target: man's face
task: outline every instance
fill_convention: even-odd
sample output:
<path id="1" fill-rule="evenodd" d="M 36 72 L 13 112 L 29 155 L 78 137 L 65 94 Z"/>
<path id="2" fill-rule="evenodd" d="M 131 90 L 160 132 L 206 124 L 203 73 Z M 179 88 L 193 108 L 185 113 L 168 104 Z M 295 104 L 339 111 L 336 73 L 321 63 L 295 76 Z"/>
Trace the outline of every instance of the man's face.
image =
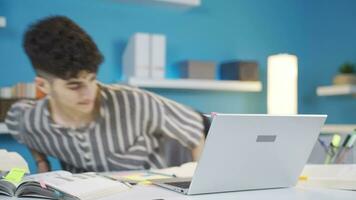
<path id="1" fill-rule="evenodd" d="M 49 96 L 50 94 L 51 99 L 55 104 L 59 108 L 69 109 L 73 111 L 73 112 L 87 114 L 92 112 L 95 107 L 95 104 L 97 95 L 97 91 L 98 87 L 96 81 L 96 74 L 92 73 L 83 72 L 78 75 L 78 78 L 73 78 L 66 80 L 55 78 L 50 85 L 50 91 Z"/>

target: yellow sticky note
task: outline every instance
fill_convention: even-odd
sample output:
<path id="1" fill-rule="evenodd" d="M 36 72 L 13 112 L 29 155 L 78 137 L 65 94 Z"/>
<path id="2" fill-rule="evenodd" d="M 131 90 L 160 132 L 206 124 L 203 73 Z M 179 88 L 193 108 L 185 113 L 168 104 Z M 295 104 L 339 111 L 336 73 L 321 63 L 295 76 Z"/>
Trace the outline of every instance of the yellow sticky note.
<path id="1" fill-rule="evenodd" d="M 14 168 L 12 169 L 11 169 L 9 173 L 5 176 L 5 180 L 15 183 L 17 183 L 21 182 L 23 177 L 26 172 L 26 170 L 24 169 L 18 168 Z"/>
<path id="2" fill-rule="evenodd" d="M 141 185 L 148 185 L 152 184 L 152 182 L 147 180 L 146 181 L 142 181 L 137 184 Z"/>
<path id="3" fill-rule="evenodd" d="M 307 181 L 308 179 L 308 177 L 306 176 L 299 176 L 299 180 L 302 181 Z"/>

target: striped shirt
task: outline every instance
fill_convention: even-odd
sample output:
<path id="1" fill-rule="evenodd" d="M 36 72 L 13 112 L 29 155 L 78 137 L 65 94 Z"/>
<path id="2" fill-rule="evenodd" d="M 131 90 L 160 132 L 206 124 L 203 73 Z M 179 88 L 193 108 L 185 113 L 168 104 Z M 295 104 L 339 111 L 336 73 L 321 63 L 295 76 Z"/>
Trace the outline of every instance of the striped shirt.
<path id="1" fill-rule="evenodd" d="M 163 137 L 173 138 L 183 145 L 191 149 L 197 145 L 202 137 L 204 128 L 201 115 L 190 108 L 150 92 L 127 86 L 119 85 L 108 85 L 98 84 L 100 89 L 100 113 L 94 121 L 85 127 L 75 128 L 75 129 L 59 125 L 53 122 L 48 109 L 49 99 L 45 98 L 37 101 L 29 100 L 22 100 L 14 104 L 8 112 L 5 122 L 12 136 L 18 141 L 42 153 L 58 158 L 61 162 L 66 164 L 65 170 L 75 171 L 79 169 L 87 171 L 108 171 L 142 169 L 167 167 L 166 163 L 163 159 L 162 150 L 158 141 Z"/>

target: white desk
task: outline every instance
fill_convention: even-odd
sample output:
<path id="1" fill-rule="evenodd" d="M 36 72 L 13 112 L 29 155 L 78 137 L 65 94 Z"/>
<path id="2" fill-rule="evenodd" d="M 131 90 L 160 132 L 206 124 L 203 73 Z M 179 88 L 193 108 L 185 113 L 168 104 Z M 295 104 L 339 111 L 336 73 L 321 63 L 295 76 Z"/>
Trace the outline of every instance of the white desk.
<path id="1" fill-rule="evenodd" d="M 153 186 L 135 186 L 130 190 L 120 193 L 116 195 L 100 199 L 101 200 L 172 200 L 241 200 L 312 200 L 356 200 L 356 191 L 330 190 L 332 189 L 315 189 L 298 187 L 292 188 L 276 189 L 266 190 L 250 191 L 236 192 L 213 194 L 188 196 L 164 189 L 159 187 Z M 13 198 L 2 196 L 0 196 L 0 200 L 37 200 L 39 199 L 21 198 Z"/>

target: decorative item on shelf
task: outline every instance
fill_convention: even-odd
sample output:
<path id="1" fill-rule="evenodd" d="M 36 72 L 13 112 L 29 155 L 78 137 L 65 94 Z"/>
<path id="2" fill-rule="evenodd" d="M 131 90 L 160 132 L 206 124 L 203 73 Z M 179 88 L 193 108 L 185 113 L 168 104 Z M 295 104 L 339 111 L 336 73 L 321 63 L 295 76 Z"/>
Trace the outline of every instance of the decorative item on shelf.
<path id="1" fill-rule="evenodd" d="M 267 106 L 269 114 L 297 114 L 298 100 L 297 96 L 298 96 L 297 84 L 298 74 L 298 61 L 296 55 L 284 54 L 278 54 L 276 55 L 272 55 L 268 57 L 267 82 Z"/>
<path id="2" fill-rule="evenodd" d="M 6 18 L 2 16 L 0 16 L 0 28 L 5 27 L 6 27 Z"/>
<path id="3" fill-rule="evenodd" d="M 351 63 L 343 63 L 339 68 L 339 74 L 335 75 L 333 82 L 334 85 L 356 85 L 356 72 L 355 65 Z"/>
<path id="4" fill-rule="evenodd" d="M 251 81 L 258 81 L 259 79 L 258 64 L 256 61 L 241 61 L 237 60 L 235 61 L 225 62 L 221 64 L 220 73 L 221 71 L 221 79 L 224 80 L 230 80 Z"/>
<path id="5" fill-rule="evenodd" d="M 181 78 L 194 79 L 203 79 L 214 80 L 215 78 L 215 71 L 216 63 L 211 61 L 204 61 L 192 60 L 188 60 L 183 62 L 180 64 L 180 76 Z"/>
<path id="6" fill-rule="evenodd" d="M 166 39 L 165 35 L 161 34 L 135 33 L 129 40 L 122 57 L 122 62 L 124 77 L 127 81 L 130 77 L 151 79 L 163 79 L 165 76 L 166 54 Z"/>
<path id="7" fill-rule="evenodd" d="M 45 96 L 46 95 L 40 91 L 36 86 L 35 83 L 17 83 L 17 84 L 11 87 L 0 87 L 0 99 L 24 99 L 22 98 L 29 99 L 39 99 Z"/>
<path id="8" fill-rule="evenodd" d="M 0 90 L 0 122 L 3 121 L 9 108 L 10 108 L 12 104 L 21 99 L 40 99 L 44 97 L 46 95 L 42 92 L 36 87 L 35 83 L 17 83 L 17 84 L 11 87 L 1 87 Z"/>

